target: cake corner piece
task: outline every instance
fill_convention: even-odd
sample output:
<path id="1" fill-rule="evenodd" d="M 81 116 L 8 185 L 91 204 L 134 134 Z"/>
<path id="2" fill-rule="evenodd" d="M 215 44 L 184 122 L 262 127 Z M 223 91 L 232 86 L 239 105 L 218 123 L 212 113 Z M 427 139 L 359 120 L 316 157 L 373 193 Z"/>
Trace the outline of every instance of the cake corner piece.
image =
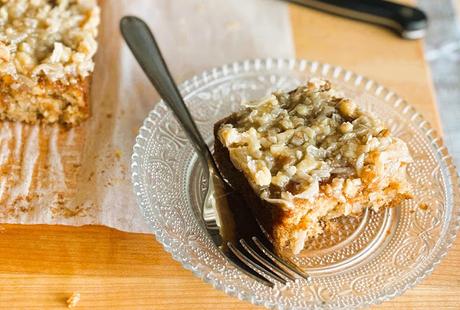
<path id="1" fill-rule="evenodd" d="M 297 254 L 303 249 L 306 241 L 323 233 L 323 223 L 342 216 L 358 216 L 367 208 L 377 211 L 383 208 L 391 207 L 410 197 L 410 186 L 406 176 L 406 167 L 412 160 L 406 144 L 398 138 L 392 136 L 389 130 L 381 120 L 361 110 L 354 100 L 337 95 L 329 81 L 314 79 L 288 93 L 279 91 L 216 123 L 214 130 L 216 162 L 224 175 L 243 197 L 271 238 L 276 251 L 283 256 Z"/>
<path id="2" fill-rule="evenodd" d="M 77 125 L 90 116 L 89 94 L 94 64 L 93 58 L 97 48 L 96 38 L 100 21 L 100 9 L 96 0 L 79 1 L 75 0 L 53 2 L 42 0 L 24 2 L 4 1 L 0 4 L 0 120 L 18 121 L 32 124 L 40 122 L 49 123 L 59 123 L 70 126 Z"/>

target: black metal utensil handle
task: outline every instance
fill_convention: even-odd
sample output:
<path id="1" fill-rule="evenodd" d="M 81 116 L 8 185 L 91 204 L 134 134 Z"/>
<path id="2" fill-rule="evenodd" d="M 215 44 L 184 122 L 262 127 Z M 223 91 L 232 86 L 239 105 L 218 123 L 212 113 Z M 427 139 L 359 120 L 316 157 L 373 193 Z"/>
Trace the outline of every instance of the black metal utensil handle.
<path id="1" fill-rule="evenodd" d="M 120 29 L 123 36 L 128 45 L 141 67 L 164 101 L 174 113 L 194 146 L 197 150 L 200 156 L 204 156 L 206 161 L 213 158 L 208 147 L 201 135 L 195 123 L 180 94 L 157 44 L 150 30 L 143 20 L 133 16 L 124 16 L 120 22 Z"/>
<path id="2" fill-rule="evenodd" d="M 336 15 L 379 25 L 392 29 L 400 34 L 400 36 L 406 39 L 418 39 L 424 37 L 428 24 L 428 19 L 424 12 L 417 8 L 384 0 L 285 0 L 287 1 Z"/>

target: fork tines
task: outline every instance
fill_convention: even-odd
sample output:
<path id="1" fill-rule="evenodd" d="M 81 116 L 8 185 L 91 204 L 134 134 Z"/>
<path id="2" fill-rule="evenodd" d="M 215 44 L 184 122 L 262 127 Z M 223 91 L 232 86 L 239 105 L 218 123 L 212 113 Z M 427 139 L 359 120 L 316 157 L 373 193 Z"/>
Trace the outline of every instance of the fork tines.
<path id="1" fill-rule="evenodd" d="M 281 258 L 275 254 L 261 241 L 255 236 L 253 236 L 248 240 L 241 238 L 238 245 L 231 242 L 227 242 L 227 245 L 230 250 L 242 263 L 251 268 L 253 272 L 249 272 L 250 276 L 263 283 L 272 287 L 274 286 L 275 280 L 285 285 L 289 281 L 294 281 L 299 278 L 305 279 L 309 282 L 311 281 L 311 277 L 293 264 Z M 242 269 L 248 273 L 248 268 Z M 237 267 L 241 268 L 241 264 L 237 264 Z"/>

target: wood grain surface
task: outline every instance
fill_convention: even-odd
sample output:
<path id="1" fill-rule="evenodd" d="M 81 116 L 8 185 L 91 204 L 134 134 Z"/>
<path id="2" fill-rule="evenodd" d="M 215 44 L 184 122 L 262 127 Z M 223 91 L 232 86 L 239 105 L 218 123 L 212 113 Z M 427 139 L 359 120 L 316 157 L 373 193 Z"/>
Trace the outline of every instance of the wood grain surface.
<path id="1" fill-rule="evenodd" d="M 257 307 L 228 296 L 196 278 L 173 259 L 151 235 L 126 233 L 100 226 L 73 227 L 38 225 L 0 225 L 0 308 L 37 309 L 63 309 L 66 305 L 65 300 L 74 292 L 80 292 L 82 298 L 76 309 L 253 309 Z M 402 41 L 388 31 L 301 8 L 291 6 L 290 10 L 297 55 L 300 58 L 314 59 L 343 66 L 366 75 L 390 87 L 413 104 L 435 126 L 439 128 L 439 119 L 435 104 L 429 72 L 423 57 L 422 42 Z M 460 309 L 460 249 L 459 240 L 429 278 L 400 297 L 375 307 L 391 309 Z"/>

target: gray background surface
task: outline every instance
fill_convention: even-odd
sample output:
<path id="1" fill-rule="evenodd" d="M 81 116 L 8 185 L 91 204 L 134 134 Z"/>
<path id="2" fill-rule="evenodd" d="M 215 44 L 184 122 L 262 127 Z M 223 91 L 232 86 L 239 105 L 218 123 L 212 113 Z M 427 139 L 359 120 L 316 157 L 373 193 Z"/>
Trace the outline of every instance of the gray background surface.
<path id="1" fill-rule="evenodd" d="M 421 8 L 425 10 L 430 20 L 429 28 L 426 40 L 426 57 L 430 64 L 436 92 L 438 107 L 440 113 L 445 140 L 448 148 L 456 163 L 458 168 L 460 164 L 460 30 L 455 5 L 460 4 L 459 0 L 454 1 L 448 0 L 419 0 L 418 3 Z"/>

